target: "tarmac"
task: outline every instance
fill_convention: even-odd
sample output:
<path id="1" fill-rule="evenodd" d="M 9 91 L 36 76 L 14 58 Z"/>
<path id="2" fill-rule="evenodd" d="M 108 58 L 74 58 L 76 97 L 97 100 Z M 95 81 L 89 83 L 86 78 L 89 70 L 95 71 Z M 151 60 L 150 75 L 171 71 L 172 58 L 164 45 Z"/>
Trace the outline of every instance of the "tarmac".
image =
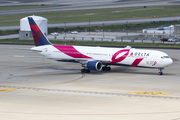
<path id="1" fill-rule="evenodd" d="M 3 120 L 42 120 L 89 120 L 180 120 L 180 74 L 180 50 L 174 49 L 156 49 L 166 53 L 175 60 L 173 64 L 163 69 L 164 75 L 160 76 L 156 73 L 160 72 L 156 69 L 149 69 L 145 68 L 112 66 L 112 70 L 109 72 L 102 72 L 92 71 L 91 73 L 83 74 L 80 72 L 81 66 L 77 63 L 71 63 L 59 62 L 48 59 L 39 58 L 37 57 L 33 58 L 30 56 L 40 56 L 36 53 L 23 49 L 18 48 L 31 48 L 31 45 L 6 45 L 0 44 L 0 107 L 0 118 Z M 30 57 L 16 57 L 25 55 Z"/>

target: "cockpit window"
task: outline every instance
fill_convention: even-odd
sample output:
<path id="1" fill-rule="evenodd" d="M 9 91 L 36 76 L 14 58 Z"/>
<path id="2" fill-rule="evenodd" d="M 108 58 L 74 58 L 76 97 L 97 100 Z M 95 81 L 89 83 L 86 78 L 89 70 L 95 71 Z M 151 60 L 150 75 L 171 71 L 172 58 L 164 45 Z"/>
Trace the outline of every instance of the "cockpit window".
<path id="1" fill-rule="evenodd" d="M 168 56 L 161 56 L 162 59 L 167 58 L 171 58 Z"/>
<path id="2" fill-rule="evenodd" d="M 171 58 L 168 56 L 164 56 L 164 58 Z"/>

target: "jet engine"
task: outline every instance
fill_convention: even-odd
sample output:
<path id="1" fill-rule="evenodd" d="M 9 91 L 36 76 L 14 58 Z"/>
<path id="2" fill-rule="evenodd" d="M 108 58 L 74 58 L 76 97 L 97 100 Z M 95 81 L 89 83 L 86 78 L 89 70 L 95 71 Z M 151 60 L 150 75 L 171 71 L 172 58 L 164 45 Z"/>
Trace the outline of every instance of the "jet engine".
<path id="1" fill-rule="evenodd" d="M 102 63 L 98 61 L 89 61 L 86 65 L 86 67 L 90 70 L 94 70 L 101 71 L 102 69 Z"/>

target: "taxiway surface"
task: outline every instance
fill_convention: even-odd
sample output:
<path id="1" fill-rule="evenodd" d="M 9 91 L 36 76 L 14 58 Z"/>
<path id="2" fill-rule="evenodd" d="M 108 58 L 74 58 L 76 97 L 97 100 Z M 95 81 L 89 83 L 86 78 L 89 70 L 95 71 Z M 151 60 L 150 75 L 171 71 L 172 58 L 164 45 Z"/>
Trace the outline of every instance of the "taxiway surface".
<path id="1" fill-rule="evenodd" d="M 52 120 L 107 120 L 145 120 L 143 119 L 150 120 L 176 120 L 180 119 L 180 71 L 180 50 L 164 49 L 160 49 L 176 60 L 175 62 L 164 70 L 164 75 L 162 76 L 157 75 L 158 70 L 154 69 L 123 67 L 112 67 L 112 71 L 108 72 L 97 72 L 95 71 L 88 74 L 80 74 L 81 65 L 77 63 L 69 63 L 57 62 L 52 60 L 39 58 L 28 58 L 14 57 L 14 55 L 39 56 L 37 54 L 30 51 L 15 48 L 29 48 L 34 47 L 29 45 L 2 45 L 1 43 L 0 48 L 0 107 L 0 118 L 6 120 L 38 120 L 42 119 L 47 120 L 51 119 Z M 135 94 L 129 93 L 137 91 L 167 93 L 171 93 L 168 95 L 157 95 Z"/>
<path id="2" fill-rule="evenodd" d="M 34 0 L 0 0 L 0 6 L 9 6 L 28 5 L 37 5 L 41 4 L 50 5 L 56 5 L 58 6 L 44 8 L 40 8 L 24 9 L 5 10 L 0 10 L 0 16 L 12 15 L 21 14 L 32 14 L 50 12 L 71 11 L 78 10 L 86 10 L 99 9 L 118 8 L 132 7 L 157 6 L 168 6 L 179 5 L 180 1 L 180 0 L 173 1 L 171 0 L 137 0 L 133 1 L 125 0 L 72 0 L 50 0 L 52 1 L 46 0 L 40 0 L 42 1 Z"/>

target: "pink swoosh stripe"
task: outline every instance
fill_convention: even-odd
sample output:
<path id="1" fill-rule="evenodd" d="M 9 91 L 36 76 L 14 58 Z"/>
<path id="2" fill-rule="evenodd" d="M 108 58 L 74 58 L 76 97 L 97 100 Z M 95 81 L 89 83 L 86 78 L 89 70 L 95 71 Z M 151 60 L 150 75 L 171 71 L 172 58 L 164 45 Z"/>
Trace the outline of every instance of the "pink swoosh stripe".
<path id="1" fill-rule="evenodd" d="M 157 64 L 156 60 L 152 66 L 155 66 Z"/>
<path id="2" fill-rule="evenodd" d="M 131 67 L 135 67 L 144 59 L 142 58 L 138 58 L 132 63 Z"/>
<path id="3" fill-rule="evenodd" d="M 115 64 L 115 63 L 123 61 L 127 56 L 128 55 L 130 50 L 128 49 L 125 49 L 121 50 L 115 53 L 112 58 L 112 63 Z M 124 52 L 125 52 L 124 55 L 118 58 L 116 58 L 120 53 Z"/>
<path id="4" fill-rule="evenodd" d="M 90 57 L 83 54 L 76 50 L 73 46 L 63 45 L 53 45 L 53 46 L 65 54 L 74 58 L 81 58 L 92 59 L 94 59 Z"/>

